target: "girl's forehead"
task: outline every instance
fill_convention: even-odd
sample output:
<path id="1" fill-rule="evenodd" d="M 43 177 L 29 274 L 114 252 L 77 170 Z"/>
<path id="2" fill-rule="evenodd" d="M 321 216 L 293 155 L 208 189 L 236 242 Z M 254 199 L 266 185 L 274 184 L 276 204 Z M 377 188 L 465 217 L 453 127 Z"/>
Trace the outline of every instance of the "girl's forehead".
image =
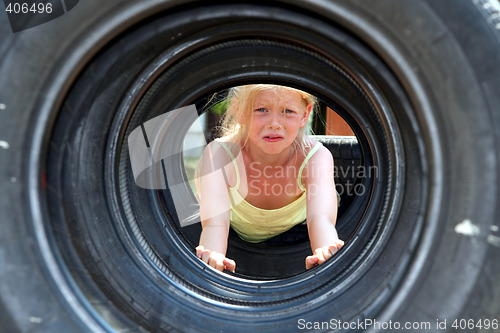
<path id="1" fill-rule="evenodd" d="M 267 89 L 257 92 L 254 99 L 255 102 L 274 104 L 275 103 L 294 104 L 303 103 L 305 102 L 302 97 L 299 93 L 293 90 L 284 88 L 278 88 L 274 89 Z"/>

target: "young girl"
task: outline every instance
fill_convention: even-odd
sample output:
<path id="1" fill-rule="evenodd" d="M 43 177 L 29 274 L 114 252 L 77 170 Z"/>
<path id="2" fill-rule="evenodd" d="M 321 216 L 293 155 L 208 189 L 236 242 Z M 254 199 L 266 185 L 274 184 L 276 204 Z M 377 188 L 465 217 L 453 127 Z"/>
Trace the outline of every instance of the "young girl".
<path id="1" fill-rule="evenodd" d="M 200 216 L 203 228 L 196 254 L 202 261 L 218 270 L 226 269 L 235 272 L 236 263 L 225 256 L 230 225 L 244 241 L 258 243 L 271 238 L 306 220 L 313 255 L 304 258 L 307 269 L 324 262 L 337 252 L 344 244 L 338 237 L 335 227 L 337 212 L 337 197 L 334 181 L 333 159 L 331 153 L 319 143 L 306 136 L 304 130 L 315 101 L 312 95 L 296 89 L 274 85 L 255 84 L 233 88 L 228 97 L 228 105 L 223 124 L 226 131 L 223 137 L 212 142 L 205 148 L 198 170 L 201 174 L 199 185 Z"/>

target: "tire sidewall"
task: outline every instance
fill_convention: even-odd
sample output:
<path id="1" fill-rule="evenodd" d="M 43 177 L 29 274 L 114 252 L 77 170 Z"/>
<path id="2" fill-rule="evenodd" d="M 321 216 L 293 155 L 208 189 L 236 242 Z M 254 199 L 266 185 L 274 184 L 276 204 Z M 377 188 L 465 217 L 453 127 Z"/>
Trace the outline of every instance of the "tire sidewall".
<path id="1" fill-rule="evenodd" d="M 372 24 L 373 32 L 362 26 L 355 28 L 354 16 L 371 17 L 366 11 L 353 5 L 325 4 L 321 9 L 323 18 L 329 12 L 344 25 L 364 34 L 367 41 L 384 56 L 391 69 L 402 76 L 408 68 L 413 68 L 415 81 L 404 83 L 417 111 L 415 121 L 419 124 L 435 124 L 422 133 L 421 149 L 433 151 L 427 154 L 430 179 L 428 205 L 423 217 L 426 221 L 419 247 L 414 255 L 410 269 L 415 277 L 400 284 L 391 307 L 386 308 L 380 317 L 398 320 L 431 317 L 421 309 L 425 301 L 434 300 L 432 313 L 438 313 L 444 318 L 456 317 L 471 291 L 480 272 L 474 269 L 475 263 L 491 261 L 494 255 L 485 240 L 490 224 L 498 214 L 494 208 L 498 193 L 491 183 L 497 176 L 497 139 L 492 135 L 499 120 L 485 101 L 482 87 L 498 87 L 498 69 L 475 71 L 480 66 L 475 53 L 465 50 L 466 39 L 474 32 L 487 32 L 487 25 L 475 24 L 472 30 L 456 29 L 447 33 L 440 43 L 433 42 L 439 37 L 436 32 L 448 27 L 443 22 L 458 19 L 436 8 L 439 17 L 432 17 L 426 4 L 412 4 L 412 10 L 405 9 L 400 20 L 391 20 L 391 10 L 380 5 L 371 10 L 379 15 Z M 63 313 L 68 301 L 61 296 L 57 281 L 69 284 L 66 277 L 54 266 L 57 261 L 48 254 L 39 255 L 27 244 L 34 243 L 38 249 L 43 249 L 44 240 L 40 233 L 49 232 L 42 220 L 43 205 L 35 204 L 28 195 L 27 188 L 41 188 L 35 177 L 44 174 L 39 165 L 27 167 L 24 162 L 29 154 L 33 157 L 40 146 L 29 139 L 45 140 L 48 134 L 40 132 L 40 121 L 50 129 L 54 116 L 49 110 L 57 110 L 70 84 L 83 65 L 98 49 L 92 45 L 102 45 L 127 27 L 159 8 L 158 4 L 133 6 L 122 8 L 114 3 L 106 11 L 121 19 L 104 24 L 105 16 L 95 17 L 91 6 L 79 8 L 46 26 L 43 32 L 51 35 L 41 39 L 38 30 L 26 31 L 5 39 L 11 43 L 0 68 L 0 72 L 9 84 L 2 84 L 1 100 L 17 117 L 0 122 L 3 138 L 10 146 L 2 158 L 2 181 L 10 198 L 0 206 L 7 219 L 2 225 L 6 229 L 5 237 L 20 237 L 24 242 L 13 243 L 17 253 L 15 262 L 9 260 L 9 270 L 3 270 L 3 277 L 25 264 L 35 268 L 43 279 L 35 282 L 25 277 L 22 281 L 38 291 L 38 295 L 51 295 L 49 305 Z M 71 36 L 64 33 L 74 26 L 73 21 L 88 22 L 88 17 L 94 17 L 94 22 L 101 22 L 95 30 L 107 31 L 97 37 L 82 28 Z M 467 220 L 472 221 L 482 232 L 477 239 L 455 232 L 456 225 Z M 457 294 L 453 284 L 437 293 L 438 289 L 460 274 L 462 270 L 475 272 L 460 280 L 462 290 Z M 23 67 L 35 51 L 44 65 L 27 72 Z M 380 38 L 398 49 L 397 54 L 405 56 L 404 61 L 390 54 L 390 49 L 382 50 Z M 10 312 L 21 309 L 21 299 L 9 303 Z M 429 105 L 418 106 L 418 98 L 425 95 Z M 79 320 L 94 317 L 79 309 Z M 490 106 L 499 101 L 490 93 L 487 97 Z M 425 17 L 425 28 L 411 17 Z M 83 40 L 88 41 L 74 51 L 71 46 Z M 13 317 L 18 318 L 32 310 L 28 307 Z M 24 54 L 19 58 L 14 49 L 22 46 Z M 406 31 L 418 34 L 419 38 L 411 39 Z M 490 156 L 494 151 L 496 155 L 483 163 L 485 156 Z M 460 59 L 457 63 L 443 61 L 446 59 Z M 19 96 L 20 86 L 28 95 Z M 79 304 L 71 303 L 69 308 L 80 308 Z M 339 16 L 349 9 L 352 15 Z M 498 59 L 498 42 L 494 56 Z M 432 81 L 432 89 L 425 86 Z M 319 11 L 319 7 L 307 8 Z M 96 320 L 90 320 L 97 328 Z"/>

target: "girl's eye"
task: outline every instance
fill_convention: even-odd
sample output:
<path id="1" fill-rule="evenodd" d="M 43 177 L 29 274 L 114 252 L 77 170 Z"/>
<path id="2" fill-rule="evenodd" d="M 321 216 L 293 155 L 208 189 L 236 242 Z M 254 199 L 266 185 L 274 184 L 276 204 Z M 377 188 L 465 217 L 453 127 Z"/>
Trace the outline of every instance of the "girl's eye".
<path id="1" fill-rule="evenodd" d="M 295 111 L 288 109 L 287 109 L 282 112 L 290 114 L 292 113 L 295 113 Z"/>
<path id="2" fill-rule="evenodd" d="M 266 112 L 268 110 L 265 108 L 259 108 L 254 111 L 262 112 Z"/>

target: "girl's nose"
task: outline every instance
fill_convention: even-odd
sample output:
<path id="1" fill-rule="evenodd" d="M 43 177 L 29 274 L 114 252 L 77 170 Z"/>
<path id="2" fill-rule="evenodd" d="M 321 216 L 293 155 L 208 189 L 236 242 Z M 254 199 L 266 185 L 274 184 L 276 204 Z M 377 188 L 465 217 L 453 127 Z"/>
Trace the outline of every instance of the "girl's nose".
<path id="1" fill-rule="evenodd" d="M 283 126 L 281 117 L 282 118 L 280 113 L 274 113 L 272 114 L 268 124 L 269 129 L 281 129 L 282 125 Z"/>
<path id="2" fill-rule="evenodd" d="M 273 117 L 269 123 L 268 122 L 268 127 L 271 129 L 281 129 L 282 125 L 280 121 L 277 119 Z"/>

